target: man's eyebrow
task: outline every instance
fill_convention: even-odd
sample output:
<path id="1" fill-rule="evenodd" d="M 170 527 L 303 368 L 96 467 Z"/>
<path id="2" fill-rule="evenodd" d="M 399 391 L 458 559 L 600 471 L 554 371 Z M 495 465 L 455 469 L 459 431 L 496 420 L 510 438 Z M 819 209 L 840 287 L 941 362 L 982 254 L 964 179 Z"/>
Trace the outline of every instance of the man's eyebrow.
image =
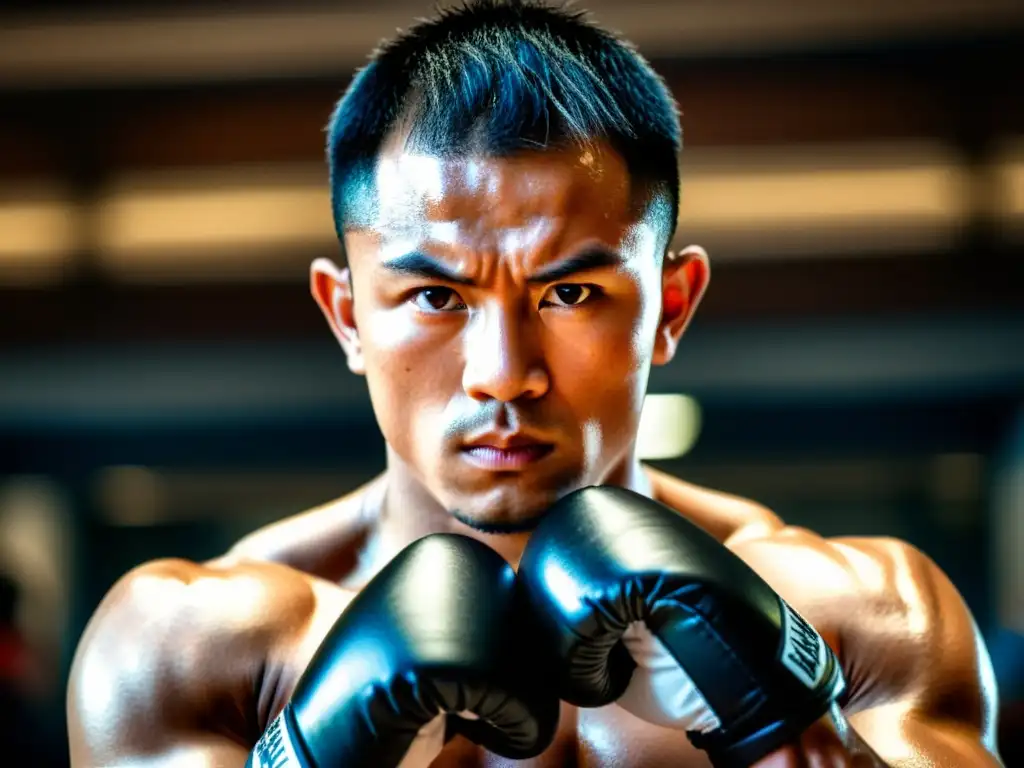
<path id="1" fill-rule="evenodd" d="M 415 251 L 383 262 L 379 265 L 388 271 L 402 275 L 419 277 L 430 280 L 436 280 L 463 285 L 474 285 L 473 280 L 457 273 L 448 265 L 421 252 Z"/>
<path id="2" fill-rule="evenodd" d="M 584 271 L 607 267 L 618 266 L 623 262 L 621 256 L 612 250 L 601 247 L 593 247 L 581 253 L 540 270 L 528 278 L 528 283 L 548 283 L 566 279 Z"/>
<path id="3" fill-rule="evenodd" d="M 621 265 L 621 256 L 612 250 L 600 247 L 595 247 L 542 269 L 527 278 L 527 282 L 534 284 L 548 283 L 566 279 L 581 272 Z M 472 279 L 459 274 L 445 263 L 419 251 L 415 251 L 383 262 L 379 265 L 384 269 L 396 274 L 471 286 L 475 284 Z"/>

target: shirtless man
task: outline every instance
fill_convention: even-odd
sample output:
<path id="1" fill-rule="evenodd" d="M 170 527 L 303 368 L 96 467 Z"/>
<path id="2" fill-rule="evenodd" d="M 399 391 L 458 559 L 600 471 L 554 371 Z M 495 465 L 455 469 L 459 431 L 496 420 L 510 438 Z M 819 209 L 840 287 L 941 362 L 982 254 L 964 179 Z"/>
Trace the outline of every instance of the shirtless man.
<path id="1" fill-rule="evenodd" d="M 842 672 L 830 711 L 757 759 L 757 766 L 995 766 L 995 693 L 989 660 L 972 617 L 953 585 L 924 554 L 891 539 L 829 539 L 792 527 L 753 502 L 695 486 L 640 464 L 634 444 L 650 366 L 668 364 L 709 282 L 709 261 L 701 248 L 668 251 L 677 220 L 680 131 L 675 105 L 660 78 L 623 42 L 563 11 L 504 2 L 480 2 L 421 24 L 377 52 L 338 105 L 328 129 L 333 211 L 347 261 L 312 264 L 311 288 L 354 373 L 365 377 L 387 448 L 385 473 L 348 496 L 255 532 L 214 562 L 158 561 L 132 570 L 107 595 L 79 643 L 67 697 L 74 767 L 300 765 L 323 768 L 363 765 L 410 768 L 508 765 L 510 755 L 531 766 L 707 767 L 712 759 L 679 731 L 697 730 L 723 692 L 705 683 L 694 707 L 667 723 L 622 700 L 579 708 L 562 700 L 561 668 L 531 669 L 543 644 L 508 586 L 530 577 L 550 599 L 547 610 L 594 574 L 581 575 L 596 557 L 646 563 L 656 549 L 669 578 L 705 568 L 711 581 L 742 560 L 823 637 L 820 660 L 835 658 Z M 354 680 L 420 653 L 430 640 L 474 674 L 441 683 L 396 673 L 386 704 L 365 705 Z M 634 536 L 609 536 L 590 514 L 609 487 L 629 490 L 630 502 L 599 502 L 613 528 L 640 532 L 650 498 L 676 511 L 666 531 L 621 558 Z M 750 634 L 779 628 L 779 609 L 744 605 L 720 610 L 729 619 L 748 609 Z M 396 717 L 429 699 L 455 735 Z M 558 584 L 539 564 L 555 547 L 566 569 Z M 701 669 L 725 683 L 725 675 L 704 658 L 691 660 L 694 680 Z M 651 678 L 633 639 L 634 679 Z M 496 715 L 478 703 L 497 691 L 503 698 Z M 767 706 L 785 712 L 790 697 L 766 696 Z M 699 568 L 687 554 L 691 545 L 707 553 Z M 767 594 L 741 573 L 748 594 Z M 742 637 L 728 653 L 742 659 Z"/>

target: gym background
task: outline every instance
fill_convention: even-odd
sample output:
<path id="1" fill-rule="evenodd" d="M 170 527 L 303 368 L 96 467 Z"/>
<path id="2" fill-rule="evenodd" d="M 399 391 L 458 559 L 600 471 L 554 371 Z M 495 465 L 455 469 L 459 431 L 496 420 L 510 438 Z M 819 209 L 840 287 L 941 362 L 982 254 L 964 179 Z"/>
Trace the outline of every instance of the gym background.
<path id="1" fill-rule="evenodd" d="M 63 699 L 70 658 L 89 615 L 115 579 L 141 561 L 164 556 L 206 559 L 257 526 L 344 493 L 382 468 L 382 447 L 362 380 L 351 376 L 306 287 L 308 261 L 337 253 L 328 209 L 322 131 L 333 103 L 375 42 L 431 10 L 426 1 L 267 2 L 8 0 L 0 13 L 0 725 L 4 744 L 26 743 L 36 767 L 67 765 Z M 758 499 L 790 521 L 827 534 L 892 535 L 914 542 L 943 566 L 966 597 L 990 646 L 1002 695 L 1002 752 L 1008 766 L 1024 766 L 1024 69 L 1024 7 L 1015 0 L 732 0 L 589 1 L 596 19 L 630 37 L 668 79 L 684 111 L 682 214 L 677 243 L 702 242 L 714 259 L 711 289 L 672 366 L 654 371 L 642 438 L 644 455 L 682 477 Z"/>

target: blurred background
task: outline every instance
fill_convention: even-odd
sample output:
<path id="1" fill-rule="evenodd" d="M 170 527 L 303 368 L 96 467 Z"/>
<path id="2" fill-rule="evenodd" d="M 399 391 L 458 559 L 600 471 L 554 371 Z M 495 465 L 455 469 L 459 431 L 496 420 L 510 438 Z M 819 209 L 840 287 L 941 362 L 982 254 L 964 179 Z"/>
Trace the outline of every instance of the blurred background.
<path id="1" fill-rule="evenodd" d="M 67 765 L 63 697 L 71 655 L 88 618 L 112 582 L 135 564 L 160 556 L 210 558 L 253 528 L 342 494 L 381 470 L 384 455 L 363 382 L 350 374 L 305 285 L 310 258 L 335 255 L 322 153 L 323 128 L 333 103 L 377 40 L 432 10 L 426 2 L 267 2 L 7 0 L 0 12 L 0 689 L 1 724 L 29 745 L 38 767 Z M 669 81 L 683 109 L 686 141 L 679 243 L 702 242 L 713 256 L 712 287 L 672 367 L 655 371 L 642 437 L 645 454 L 686 479 L 752 497 L 822 534 L 892 535 L 909 540 L 935 558 L 965 595 L 989 644 L 1002 694 L 1003 755 L 1008 765 L 1024 766 L 1024 68 L 1024 13 L 1018 0 L 590 1 L 596 19 L 632 38 Z"/>

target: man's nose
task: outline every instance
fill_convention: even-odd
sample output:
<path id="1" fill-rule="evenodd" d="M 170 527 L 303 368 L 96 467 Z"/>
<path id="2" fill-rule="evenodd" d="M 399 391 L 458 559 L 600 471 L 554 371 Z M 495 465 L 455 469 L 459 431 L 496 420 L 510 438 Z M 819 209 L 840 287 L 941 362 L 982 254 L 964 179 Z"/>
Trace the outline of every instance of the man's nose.
<path id="1" fill-rule="evenodd" d="M 504 308 L 488 308 L 472 319 L 466 331 L 465 347 L 464 390 L 476 400 L 497 400 L 503 402 L 512 402 L 522 398 L 535 399 L 543 396 L 548 390 L 550 383 L 540 346 L 529 324 L 515 312 Z"/>

